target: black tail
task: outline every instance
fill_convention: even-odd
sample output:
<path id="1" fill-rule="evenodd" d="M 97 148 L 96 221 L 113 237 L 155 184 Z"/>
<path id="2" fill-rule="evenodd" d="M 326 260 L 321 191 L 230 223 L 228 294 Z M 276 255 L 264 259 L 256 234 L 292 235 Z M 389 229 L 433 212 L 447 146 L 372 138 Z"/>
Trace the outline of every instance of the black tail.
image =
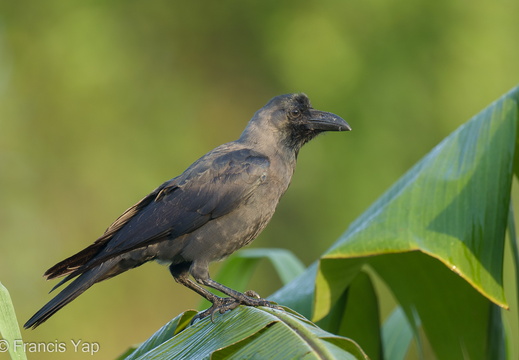
<path id="1" fill-rule="evenodd" d="M 41 324 L 63 307 L 80 295 L 95 283 L 115 275 L 114 271 L 117 267 L 117 262 L 112 259 L 96 267 L 86 271 L 78 277 L 43 307 L 25 323 L 24 328 L 35 328 Z"/>
<path id="2" fill-rule="evenodd" d="M 89 246 L 81 251 L 55 265 L 46 271 L 44 275 L 48 280 L 67 275 L 82 267 L 84 265 L 97 255 L 104 245 L 102 242 L 98 241 Z"/>

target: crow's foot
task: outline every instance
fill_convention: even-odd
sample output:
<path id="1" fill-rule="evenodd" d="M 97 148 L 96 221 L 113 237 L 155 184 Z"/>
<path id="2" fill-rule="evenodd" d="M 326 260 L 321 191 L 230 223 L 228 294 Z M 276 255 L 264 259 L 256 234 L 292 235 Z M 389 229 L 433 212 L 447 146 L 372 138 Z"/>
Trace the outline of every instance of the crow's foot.
<path id="1" fill-rule="evenodd" d="M 282 310 L 282 308 L 267 300 L 260 297 L 256 292 L 252 290 L 249 290 L 244 293 L 245 297 L 238 299 L 242 305 L 253 306 L 264 306 L 276 309 Z"/>
<path id="2" fill-rule="evenodd" d="M 231 310 L 239 306 L 239 302 L 236 301 L 236 299 L 229 297 L 223 298 L 219 297 L 215 297 L 211 307 L 195 315 L 191 321 L 191 325 L 198 319 L 200 320 L 210 315 L 211 317 L 211 322 L 214 322 L 214 314 L 217 310 L 218 312 L 223 313 L 228 310 Z"/>
<path id="3" fill-rule="evenodd" d="M 200 320 L 210 315 L 211 319 L 211 322 L 214 322 L 214 315 L 216 311 L 222 314 L 229 310 L 233 310 L 240 305 L 253 306 L 255 307 L 260 306 L 264 306 L 280 310 L 282 310 L 282 308 L 267 300 L 262 298 L 255 292 L 251 290 L 248 290 L 238 298 L 226 297 L 227 298 L 216 297 L 211 307 L 199 313 L 192 319 L 191 323 L 194 323 L 198 319 Z"/>

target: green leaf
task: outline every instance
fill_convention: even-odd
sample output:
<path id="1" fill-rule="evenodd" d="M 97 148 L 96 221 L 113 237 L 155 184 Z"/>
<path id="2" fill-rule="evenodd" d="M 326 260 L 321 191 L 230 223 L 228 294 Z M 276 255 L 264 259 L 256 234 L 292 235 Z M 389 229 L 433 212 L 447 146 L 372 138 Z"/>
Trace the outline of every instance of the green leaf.
<path id="1" fill-rule="evenodd" d="M 328 315 L 316 324 L 335 334 L 347 337 L 355 340 L 367 354 L 371 360 L 382 359 L 382 348 L 381 343 L 379 306 L 376 292 L 369 275 L 362 270 L 354 279 L 348 288 L 341 296 Z"/>
<path id="2" fill-rule="evenodd" d="M 384 355 L 384 359 L 397 360 L 404 360 L 412 340 L 413 336 L 413 332 L 405 316 L 403 309 L 399 306 L 392 312 L 385 322 L 382 329 L 382 335 Z"/>
<path id="3" fill-rule="evenodd" d="M 311 318 L 313 311 L 313 305 L 315 294 L 315 280 L 318 268 L 318 263 L 316 262 L 308 267 L 303 273 L 269 297 L 268 298 L 276 303 L 280 303 L 296 311 L 306 317 Z"/>
<path id="4" fill-rule="evenodd" d="M 241 306 L 236 309 L 222 315 L 216 314 L 213 324 L 208 317 L 186 328 L 170 339 L 138 357 L 131 357 L 131 359 L 232 359 L 239 359 L 255 357 L 260 358 L 348 359 L 368 359 L 355 342 L 349 339 L 331 334 L 319 328 L 300 315 L 287 309 L 283 311 L 262 307 L 258 308 Z"/>
<path id="5" fill-rule="evenodd" d="M 513 207 L 511 203 L 510 207 L 508 221 L 508 231 L 510 251 L 512 255 L 513 262 L 513 268 L 515 279 L 515 305 L 519 304 L 519 244 L 514 219 L 515 219 Z M 508 351 L 512 354 L 516 347 L 517 339 L 516 332 L 515 332 L 509 328 L 507 329 L 510 330 L 505 332 L 505 340 Z M 519 319 L 515 317 L 515 326 L 519 325 Z M 514 173 L 518 176 L 517 172 Z"/>
<path id="6" fill-rule="evenodd" d="M 488 338 L 487 357 L 488 359 L 499 360 L 504 360 L 507 358 L 506 353 L 506 349 L 505 330 L 503 324 L 501 310 L 497 305 L 491 303 L 489 312 L 489 325 L 487 334 Z"/>
<path id="7" fill-rule="evenodd" d="M 22 346 L 15 346 L 17 343 L 22 341 L 21 335 L 16 316 L 10 295 L 7 289 L 0 282 L 0 334 L 2 338 L 0 341 L 0 352 L 8 351 L 11 357 L 11 359 L 26 360 L 26 356 Z"/>
<path id="8" fill-rule="evenodd" d="M 189 310 L 174 318 L 160 329 L 151 337 L 135 349 L 129 349 L 118 359 L 124 359 L 129 360 L 136 359 L 164 342 L 168 340 L 188 326 L 193 316 L 197 314 L 197 312 L 193 310 Z"/>
<path id="9" fill-rule="evenodd" d="M 451 271 L 437 260 L 418 251 L 405 253 L 377 256 L 370 259 L 370 264 L 391 290 L 404 312 L 415 334 L 415 338 L 419 339 L 422 327 L 438 359 L 484 359 L 488 343 L 490 301 L 482 296 L 471 286 L 459 276 Z"/>
<path id="10" fill-rule="evenodd" d="M 438 259 L 469 282 L 480 292 L 500 306 L 507 307 L 502 285 L 502 259 L 510 196 L 516 135 L 518 89 L 490 106 L 445 139 L 406 174 L 353 224 L 344 235 L 323 257 L 327 259 L 366 256 L 378 254 L 418 250 Z"/>
<path id="11" fill-rule="evenodd" d="M 287 284 L 302 273 L 304 272 L 305 268 L 301 261 L 291 252 L 285 249 L 271 248 L 258 248 L 254 249 L 243 249 L 233 256 L 234 258 L 251 259 L 259 260 L 264 259 L 268 259 L 272 264 L 283 284 Z"/>

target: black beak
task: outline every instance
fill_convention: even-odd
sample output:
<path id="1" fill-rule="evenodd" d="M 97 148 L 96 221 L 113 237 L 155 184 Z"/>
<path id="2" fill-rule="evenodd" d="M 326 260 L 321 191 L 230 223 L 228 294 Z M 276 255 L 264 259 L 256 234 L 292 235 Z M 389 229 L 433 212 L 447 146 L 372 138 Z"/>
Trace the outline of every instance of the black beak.
<path id="1" fill-rule="evenodd" d="M 348 123 L 340 117 L 332 113 L 311 109 L 310 112 L 310 119 L 306 122 L 305 127 L 309 129 L 325 131 L 350 131 L 352 130 Z"/>

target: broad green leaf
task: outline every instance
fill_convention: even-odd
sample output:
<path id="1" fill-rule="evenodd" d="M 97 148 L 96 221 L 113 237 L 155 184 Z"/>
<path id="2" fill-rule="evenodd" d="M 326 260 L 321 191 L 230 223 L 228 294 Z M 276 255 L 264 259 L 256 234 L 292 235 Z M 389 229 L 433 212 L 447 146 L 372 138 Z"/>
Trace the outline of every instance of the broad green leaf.
<path id="1" fill-rule="evenodd" d="M 287 250 L 274 248 L 259 248 L 255 249 L 244 249 L 237 252 L 231 256 L 222 266 L 215 279 L 216 281 L 241 292 L 245 291 L 255 268 L 262 259 L 266 259 L 270 261 L 280 278 L 283 284 L 286 284 L 302 273 L 306 270 L 301 262 L 294 254 Z M 207 300 L 203 300 L 198 309 L 205 309 L 211 305 Z"/>
<path id="2" fill-rule="evenodd" d="M 514 211 L 512 206 L 510 206 L 509 218 L 508 219 L 508 224 L 510 243 L 511 248 L 514 261 L 515 268 L 516 290 L 517 291 L 516 296 L 517 300 L 517 304 L 519 304 L 519 240 L 517 236 L 514 219 Z"/>
<path id="3" fill-rule="evenodd" d="M 382 328 L 382 335 L 384 355 L 384 359 L 397 360 L 404 360 L 412 340 L 413 336 L 412 330 L 405 316 L 404 312 L 399 305 L 390 315 L 386 320 Z"/>
<path id="4" fill-rule="evenodd" d="M 189 310 L 179 315 L 170 321 L 160 329 L 151 337 L 135 349 L 130 349 L 124 354 L 119 358 L 128 360 L 135 359 L 141 356 L 169 339 L 187 327 L 193 316 L 197 314 L 197 312 L 193 310 Z"/>
<path id="5" fill-rule="evenodd" d="M 502 286 L 502 259 L 511 187 L 516 136 L 518 89 L 490 106 L 454 132 L 437 146 L 406 174 L 385 194 L 358 219 L 353 223 L 345 234 L 322 258 L 337 259 L 418 250 L 437 258 L 470 283 L 480 292 L 500 306 L 507 307 Z M 318 283 L 318 288 L 326 285 Z"/>
<path id="6" fill-rule="evenodd" d="M 305 268 L 301 261 L 291 252 L 285 249 L 271 248 L 256 248 L 254 249 L 245 249 L 241 250 L 234 255 L 233 258 L 254 259 L 268 259 L 272 264 L 283 284 L 287 284 L 302 273 L 304 272 Z"/>
<path id="7" fill-rule="evenodd" d="M 488 338 L 490 309 L 491 302 L 482 296 L 471 286 L 459 276 L 451 271 L 437 260 L 419 251 L 396 254 L 391 254 L 373 257 L 370 262 L 371 266 L 386 283 L 402 308 L 417 339 L 422 327 L 438 359 L 484 359 L 489 342 Z"/>
<path id="8" fill-rule="evenodd" d="M 321 260 L 319 266 L 315 281 L 317 290 L 315 294 L 315 302 L 314 307 L 313 320 L 319 320 L 329 313 L 332 306 L 346 289 L 353 281 L 360 272 L 365 261 L 362 257 L 345 261 L 337 261 Z M 320 288 L 316 285 L 320 284 Z"/>
<path id="9" fill-rule="evenodd" d="M 313 311 L 313 305 L 315 294 L 315 280 L 318 268 L 318 263 L 316 262 L 308 267 L 304 272 L 288 284 L 283 287 L 272 295 L 268 297 L 268 299 L 274 301 L 294 310 L 306 317 L 311 318 Z"/>
<path id="10" fill-rule="evenodd" d="M 300 315 L 288 309 L 286 311 L 267 308 L 258 308 L 241 306 L 236 309 L 222 315 L 217 313 L 213 324 L 208 317 L 186 328 L 170 339 L 138 357 L 131 357 L 131 359 L 232 359 L 239 359 L 255 357 L 262 358 L 334 359 L 368 359 L 356 343 L 346 338 L 329 333 L 319 328 Z"/>
<path id="11" fill-rule="evenodd" d="M 328 315 L 317 323 L 317 325 L 335 334 L 347 337 L 355 340 L 367 354 L 371 360 L 382 359 L 379 306 L 377 296 L 369 275 L 362 271 L 357 275 L 348 288 L 340 297 Z"/>
<path id="12" fill-rule="evenodd" d="M 0 339 L 0 354 L 8 351 L 12 359 L 26 360 L 26 356 L 22 346 L 16 346 L 16 344 L 22 341 L 22 339 L 11 298 L 7 289 L 0 282 L 0 335 L 3 339 Z"/>
<path id="13" fill-rule="evenodd" d="M 487 359 L 500 360 L 504 360 L 507 358 L 506 353 L 506 347 L 505 330 L 502 319 L 501 310 L 497 305 L 491 303 L 489 312 L 489 325 L 487 333 L 488 340 L 487 355 Z"/>
<path id="14" fill-rule="evenodd" d="M 519 303 L 519 246 L 514 219 L 515 219 L 513 206 L 511 204 L 509 212 L 508 223 L 508 232 L 510 251 L 512 258 L 512 265 L 514 270 L 515 284 L 515 300 L 516 308 Z M 507 331 L 505 331 L 505 340 L 508 353 L 508 358 L 512 360 L 514 352 L 517 353 L 518 349 L 517 348 L 517 326 L 519 326 L 519 318 L 511 316 L 509 317 L 515 320 L 515 332 L 512 328 L 511 324 L 508 324 Z M 514 172 L 518 177 L 518 171 Z"/>

